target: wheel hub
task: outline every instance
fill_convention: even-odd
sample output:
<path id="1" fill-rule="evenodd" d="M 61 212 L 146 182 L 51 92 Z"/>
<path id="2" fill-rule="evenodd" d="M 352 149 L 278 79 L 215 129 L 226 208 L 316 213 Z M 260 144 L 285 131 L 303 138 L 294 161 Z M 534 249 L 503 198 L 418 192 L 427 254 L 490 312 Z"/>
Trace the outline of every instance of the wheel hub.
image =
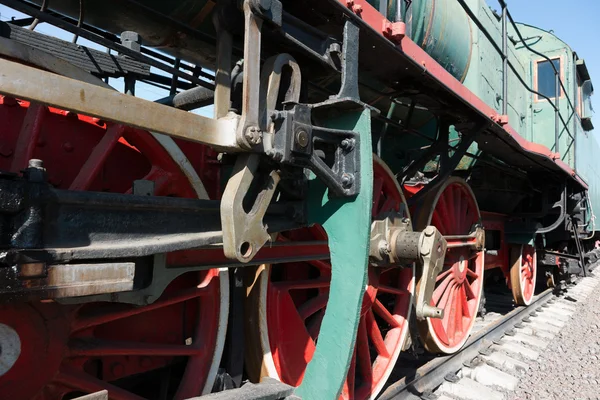
<path id="1" fill-rule="evenodd" d="M 14 365 L 18 359 L 21 352 L 21 341 L 17 332 L 11 327 L 5 324 L 0 323 L 0 376 L 8 372 Z"/>
<path id="2" fill-rule="evenodd" d="M 39 309 L 27 304 L 19 304 L 13 307 L 5 306 L 0 309 L 0 375 L 3 379 L 0 383 L 0 393 L 11 394 L 8 398 L 33 398 L 44 386 L 47 382 L 52 380 L 58 370 L 66 348 L 67 339 L 68 321 L 65 315 L 53 303 L 41 304 Z M 13 382 L 20 382 L 27 375 L 26 384 L 16 385 Z"/>

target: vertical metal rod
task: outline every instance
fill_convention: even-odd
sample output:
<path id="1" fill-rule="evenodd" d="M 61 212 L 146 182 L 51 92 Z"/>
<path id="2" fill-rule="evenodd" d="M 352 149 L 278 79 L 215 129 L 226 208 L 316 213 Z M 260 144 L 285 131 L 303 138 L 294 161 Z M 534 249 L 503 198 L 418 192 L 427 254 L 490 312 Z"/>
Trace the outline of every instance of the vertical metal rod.
<path id="1" fill-rule="evenodd" d="M 577 70 L 575 68 L 572 75 L 573 83 L 573 94 L 575 101 L 575 108 L 571 107 L 573 114 L 573 149 L 574 147 L 573 155 L 574 153 L 573 160 L 573 168 L 577 171 L 577 125 L 579 121 L 578 114 L 577 116 L 577 111 L 578 87 L 579 86 Z M 573 55 L 573 65 L 576 65 L 575 55 Z M 570 106 L 571 104 L 570 100 L 569 102 Z M 579 106 L 582 107 L 581 103 Z"/>
<path id="2" fill-rule="evenodd" d="M 383 141 L 390 125 L 386 122 L 383 127 L 379 136 L 377 143 L 377 156 L 381 158 L 382 149 Z M 387 117 L 388 119 L 392 119 L 394 113 L 396 108 L 397 103 L 393 101 L 392 102 L 388 111 Z"/>
<path id="3" fill-rule="evenodd" d="M 379 0 L 379 12 L 384 16 L 382 17 L 387 18 L 387 12 L 388 0 Z"/>
<path id="4" fill-rule="evenodd" d="M 174 96 L 177 92 L 177 86 L 178 80 L 177 76 L 173 75 L 172 74 L 172 78 L 170 92 L 170 96 Z M 178 71 L 180 67 L 180 61 L 182 61 L 178 58 L 176 58 L 174 64 L 174 69 L 175 67 Z"/>
<path id="5" fill-rule="evenodd" d="M 502 56 L 503 62 L 503 81 L 502 104 L 502 114 L 507 116 L 508 108 L 508 58 L 507 17 L 507 7 L 506 3 L 502 2 L 502 48 L 503 52 Z"/>
<path id="6" fill-rule="evenodd" d="M 215 25 L 217 33 L 217 66 L 215 76 L 214 117 L 219 118 L 225 117 L 230 108 L 231 90 L 231 75 L 232 53 L 232 36 L 230 32 L 224 28 L 218 20 L 218 16 L 215 16 Z"/>
<path id="7" fill-rule="evenodd" d="M 560 77 L 558 73 L 555 73 L 555 152 L 558 153 L 560 152 L 559 134 L 560 132 L 560 108 L 559 104 L 560 92 L 561 91 L 560 86 Z"/>

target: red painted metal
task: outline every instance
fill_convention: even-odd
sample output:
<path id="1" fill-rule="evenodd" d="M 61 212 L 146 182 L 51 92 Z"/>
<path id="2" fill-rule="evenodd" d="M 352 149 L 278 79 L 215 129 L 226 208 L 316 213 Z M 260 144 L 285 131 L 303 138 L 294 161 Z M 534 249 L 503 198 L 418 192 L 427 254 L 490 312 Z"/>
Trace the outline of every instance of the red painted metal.
<path id="1" fill-rule="evenodd" d="M 508 280 L 510 275 L 509 254 L 509 248 L 505 240 L 505 226 L 506 216 L 502 214 L 487 212 L 481 212 L 482 220 L 485 231 L 495 231 L 499 232 L 500 240 L 500 247 L 497 251 L 497 255 L 486 254 L 485 259 L 485 270 L 496 268 L 500 268 L 504 275 Z"/>
<path id="2" fill-rule="evenodd" d="M 301 383 L 305 369 L 313 354 L 327 303 L 331 268 L 329 261 L 311 261 L 302 263 L 285 263 L 271 266 L 267 294 L 267 320 L 270 349 L 279 378 L 284 382 L 296 386 Z M 401 349 L 403 336 L 407 328 L 407 317 L 410 305 L 410 291 L 414 285 L 412 268 L 370 268 L 368 286 L 363 300 L 356 344 L 347 378 L 342 391 L 341 399 L 369 399 L 376 387 L 381 388 L 394 364 L 394 357 Z M 399 211 L 402 200 L 393 176 L 376 163 L 374 167 L 374 184 L 373 217 L 392 210 Z M 301 241 L 326 240 L 326 234 L 319 226 L 285 233 L 284 240 Z"/>
<path id="3" fill-rule="evenodd" d="M 509 286 L 512 290 L 515 303 L 519 305 L 529 305 L 534 295 L 536 283 L 537 267 L 536 247 L 529 245 L 513 245 L 512 250 L 512 264 L 510 273 Z"/>
<path id="4" fill-rule="evenodd" d="M 535 247 L 528 245 L 523 245 L 523 247 L 521 255 L 522 259 L 521 266 L 521 278 L 523 290 L 523 296 L 526 302 L 530 302 L 534 294 L 535 288 L 535 279 L 534 279 L 537 267 L 534 259 L 535 257 Z"/>
<path id="5" fill-rule="evenodd" d="M 326 240 L 321 241 L 284 243 L 280 242 L 275 243 L 271 246 L 268 244 L 259 251 L 252 261 L 255 264 L 271 263 L 282 260 L 289 256 L 313 260 L 324 260 L 329 259 L 329 249 Z M 188 266 L 199 266 L 203 265 L 217 267 L 231 265 L 231 260 L 226 258 L 221 248 L 215 248 L 213 249 L 187 250 L 170 253 L 167 258 L 169 265 L 176 265 L 181 267 Z"/>
<path id="6" fill-rule="evenodd" d="M 480 114 L 487 117 L 491 123 L 504 122 L 504 118 L 449 73 L 427 53 L 407 36 L 403 36 L 394 41 L 397 45 L 397 49 L 422 68 L 424 74 L 430 76 L 465 102 L 469 104 Z M 570 166 L 562 161 L 558 155 L 543 145 L 527 141 L 511 125 L 507 123 L 500 125 L 504 131 L 523 151 L 539 155 L 554 163 L 567 174 L 573 178 L 583 187 L 587 189 L 588 185 Z M 391 23 L 378 10 L 369 4 L 367 0 L 352 0 L 350 5 L 347 0 L 337 0 L 344 5 L 353 9 L 360 6 L 360 13 L 355 13 L 374 30 L 382 34 L 382 28 Z"/>
<path id="7" fill-rule="evenodd" d="M 477 314 L 483 280 L 484 266 L 484 251 L 474 251 L 467 247 L 448 248 L 444 262 L 444 267 L 436 279 L 436 285 L 432 298 L 431 305 L 444 309 L 444 319 L 430 319 L 430 333 L 438 348 L 450 353 L 462 345 L 468 336 Z M 436 201 L 431 212 L 430 223 L 434 226 L 444 235 L 462 235 L 469 234 L 473 226 L 479 222 L 478 208 L 474 198 L 465 183 L 459 182 L 452 182 L 446 186 Z"/>
<path id="8" fill-rule="evenodd" d="M 92 303 L 81 305 L 63 305 L 53 302 L 20 303 L 0 305 L 0 322 L 15 329 L 21 341 L 21 353 L 15 365 L 0 378 L 1 398 L 42 400 L 59 399 L 72 394 L 94 392 L 108 388 L 111 398 L 127 400 L 153 397 L 160 388 L 160 380 L 171 379 L 168 370 L 174 371 L 169 391 L 176 399 L 199 395 L 205 384 L 216 344 L 220 302 L 219 270 L 211 270 L 185 274 L 173 281 L 157 301 L 151 305 L 143 307 L 111 303 Z M 147 132 L 117 125 L 110 125 L 96 119 L 0 96 L 0 170 L 18 173 L 31 157 L 43 160 L 48 173 L 50 184 L 62 189 L 104 191 L 127 193 L 131 191 L 132 182 L 137 179 L 151 179 L 156 182 L 156 195 L 196 198 L 196 192 L 178 165 L 152 135 Z"/>

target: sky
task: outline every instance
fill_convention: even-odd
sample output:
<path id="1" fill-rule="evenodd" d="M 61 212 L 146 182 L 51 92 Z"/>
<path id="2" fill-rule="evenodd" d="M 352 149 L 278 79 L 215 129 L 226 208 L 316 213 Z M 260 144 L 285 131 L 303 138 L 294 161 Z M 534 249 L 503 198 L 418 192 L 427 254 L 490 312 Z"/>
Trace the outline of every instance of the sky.
<path id="1" fill-rule="evenodd" d="M 522 22 L 548 30 L 552 30 L 556 35 L 570 45 L 578 54 L 580 58 L 584 58 L 593 81 L 597 82 L 596 87 L 600 88 L 600 54 L 597 50 L 600 39 L 600 0 L 573 0 L 569 1 L 559 0 L 506 0 L 509 9 L 516 22 Z M 165 92 L 157 88 L 141 83 L 136 86 L 136 95 L 152 101 L 165 96 Z M 40 24 L 36 30 L 48 34 L 70 41 L 73 35 L 46 24 Z M 21 18 L 23 15 L 0 4 L 0 20 L 6 21 L 13 17 Z M 99 46 L 84 39 L 79 39 L 78 43 L 90 47 L 105 50 Z M 110 84 L 120 90 L 124 89 L 122 80 L 111 80 Z M 212 106 L 195 112 L 203 115 L 212 116 Z M 500 10 L 500 6 L 497 0 L 486 0 L 491 7 Z M 595 115 L 593 119 L 594 125 L 600 127 L 600 115 Z M 596 109 L 600 109 L 600 103 L 596 103 L 596 95 L 591 100 L 596 105 Z M 154 68 L 153 72 L 162 73 Z"/>

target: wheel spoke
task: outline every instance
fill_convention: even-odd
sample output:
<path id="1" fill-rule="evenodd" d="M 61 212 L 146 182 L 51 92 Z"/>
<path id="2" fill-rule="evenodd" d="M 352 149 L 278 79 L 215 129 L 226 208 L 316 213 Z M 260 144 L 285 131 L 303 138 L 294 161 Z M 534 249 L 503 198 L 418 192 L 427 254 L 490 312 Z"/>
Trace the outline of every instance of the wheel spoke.
<path id="1" fill-rule="evenodd" d="M 463 299 L 465 299 L 465 295 L 463 293 L 463 285 L 459 285 L 456 290 L 455 313 L 455 331 L 462 333 L 463 331 L 463 311 L 462 307 L 463 303 Z"/>
<path id="2" fill-rule="evenodd" d="M 30 104 L 30 105 L 26 112 L 15 147 L 13 160 L 11 164 L 10 171 L 16 173 L 24 169 L 28 166 L 28 161 L 33 158 L 33 154 L 38 142 L 40 132 L 43 125 L 44 118 L 48 111 L 46 106 L 39 104 Z"/>
<path id="3" fill-rule="evenodd" d="M 451 311 L 454 306 L 454 300 L 455 298 L 454 293 L 457 287 L 454 283 L 452 286 L 444 296 L 443 301 L 444 299 L 443 306 L 442 304 L 438 307 L 444 309 L 444 316 L 442 320 L 443 325 L 446 329 L 447 332 L 449 332 L 448 329 L 449 319 L 451 315 Z"/>
<path id="4" fill-rule="evenodd" d="M 329 293 L 325 293 L 315 297 L 309 300 L 303 304 L 298 308 L 298 313 L 301 319 L 305 320 L 316 312 L 321 310 L 325 308 L 329 297 Z"/>
<path id="5" fill-rule="evenodd" d="M 162 356 L 189 356 L 202 354 L 203 350 L 196 345 L 186 346 L 188 345 L 165 344 L 146 343 L 140 342 L 113 341 L 98 339 L 74 339 L 69 344 L 69 352 L 71 356 L 103 357 L 104 356 L 137 356 L 141 355 Z"/>
<path id="6" fill-rule="evenodd" d="M 380 208 L 377 215 L 381 215 L 383 213 L 393 210 L 395 205 L 396 201 L 393 197 L 389 196 L 391 197 L 387 197 L 384 203 Z"/>
<path id="7" fill-rule="evenodd" d="M 438 213 L 437 211 L 434 211 L 432 218 L 432 224 L 441 232 L 448 232 L 448 230 L 446 226 L 446 221 L 444 221 Z"/>
<path id="8" fill-rule="evenodd" d="M 91 376 L 87 374 L 65 368 L 58 373 L 55 379 L 62 384 L 71 388 L 80 390 L 87 393 L 93 393 L 104 390 L 107 390 L 110 395 L 111 400 L 143 400 L 143 398 L 118 387 Z"/>
<path id="9" fill-rule="evenodd" d="M 461 294 L 462 304 L 463 316 L 469 319 L 471 318 L 471 314 L 469 309 L 469 305 L 466 293 L 466 290 L 464 284 L 461 288 Z"/>
<path id="10" fill-rule="evenodd" d="M 307 329 L 309 334 L 315 343 L 317 341 L 319 332 L 323 319 L 324 315 L 324 311 L 320 311 L 315 314 L 315 315 L 310 321 L 307 325 Z"/>
<path id="11" fill-rule="evenodd" d="M 447 218 L 450 231 L 445 234 L 456 234 L 461 233 L 456 231 L 457 227 L 456 218 L 454 207 L 454 200 L 452 190 L 452 186 L 448 186 L 446 190 L 442 195 L 439 200 L 442 204 L 442 208 L 445 212 Z"/>
<path id="12" fill-rule="evenodd" d="M 287 281 L 273 282 L 274 289 L 285 291 L 302 289 L 306 289 L 327 288 L 330 286 L 330 281 L 329 277 L 323 278 L 292 281 Z"/>
<path id="13" fill-rule="evenodd" d="M 453 198 L 455 214 L 456 218 L 457 226 L 456 226 L 458 234 L 462 234 L 468 232 L 470 226 L 465 226 L 468 222 L 463 214 L 463 208 L 465 205 L 464 199 L 462 197 L 462 190 L 459 188 L 454 188 L 453 192 L 454 198 Z"/>
<path id="14" fill-rule="evenodd" d="M 356 368 L 356 349 L 355 349 L 352 356 L 345 384 L 344 383 L 346 393 L 348 393 L 348 399 L 354 399 L 355 388 Z"/>
<path id="15" fill-rule="evenodd" d="M 469 268 L 467 270 L 467 274 L 468 276 L 473 278 L 476 279 L 480 276 L 479 275 Z"/>
<path id="16" fill-rule="evenodd" d="M 154 182 L 154 194 L 157 196 L 164 195 L 170 193 L 164 193 L 169 186 L 173 183 L 171 180 L 172 175 L 159 167 L 153 165 L 151 169 L 141 180 L 146 180 Z M 127 194 L 132 194 L 133 192 L 132 188 L 127 191 Z"/>
<path id="17" fill-rule="evenodd" d="M 103 311 L 90 315 L 81 316 L 74 322 L 72 327 L 73 331 L 77 331 L 99 325 L 126 318 L 135 315 L 147 312 L 179 303 L 201 296 L 210 294 L 209 283 L 206 283 L 204 287 L 200 285 L 196 288 L 181 291 L 176 295 L 172 295 L 169 297 L 146 306 L 120 308 L 115 310 Z"/>
<path id="18" fill-rule="evenodd" d="M 388 293 L 399 295 L 406 295 L 410 293 L 406 290 L 401 288 L 397 288 L 386 285 L 382 285 L 380 283 L 377 287 L 378 290 L 383 292 Z"/>
<path id="19" fill-rule="evenodd" d="M 374 179 L 373 190 L 373 198 L 372 217 L 376 217 L 378 215 L 379 211 L 379 204 L 381 197 L 383 185 L 383 179 L 381 178 L 376 178 Z"/>
<path id="20" fill-rule="evenodd" d="M 357 348 L 357 361 L 359 369 L 362 379 L 362 381 L 368 383 L 366 384 L 372 383 L 373 378 L 372 371 L 372 367 L 366 323 L 364 318 L 361 318 L 358 329 L 357 342 L 356 346 Z"/>
<path id="21" fill-rule="evenodd" d="M 373 308 L 375 312 L 376 313 L 381 317 L 393 328 L 400 327 L 400 324 L 394 317 L 381 302 L 380 302 L 377 298 L 373 304 Z"/>
<path id="22" fill-rule="evenodd" d="M 446 331 L 450 340 L 450 338 L 454 339 L 456 331 L 456 319 L 458 304 L 458 288 L 459 287 L 455 286 L 452 291 L 450 299 L 449 298 L 450 307 L 446 309 L 448 315 L 448 319 L 446 321 Z"/>
<path id="23" fill-rule="evenodd" d="M 468 205 L 462 195 L 462 191 L 463 190 L 459 189 L 454 192 L 457 194 L 456 204 L 457 202 L 459 221 L 459 231 L 461 234 L 468 231 L 471 227 L 465 225 L 468 221 Z"/>
<path id="24" fill-rule="evenodd" d="M 331 265 L 329 262 L 321 260 L 311 260 L 306 262 L 310 263 L 309 264 L 319 269 L 320 270 L 331 270 Z"/>
<path id="25" fill-rule="evenodd" d="M 450 268 L 445 271 L 439 274 L 436 279 L 436 282 L 438 282 L 445 278 L 447 276 L 452 272 L 452 269 Z"/>
<path id="26" fill-rule="evenodd" d="M 465 293 L 467 297 L 468 300 L 474 299 L 478 298 L 477 297 L 473 291 L 471 284 L 468 280 L 465 280 L 464 283 Z"/>
<path id="27" fill-rule="evenodd" d="M 78 173 L 76 177 L 70 185 L 69 190 L 77 190 L 79 191 L 88 190 L 94 180 L 102 169 L 107 158 L 112 150 L 123 134 L 124 128 L 122 125 L 112 124 L 100 141 L 95 147 L 83 166 Z"/>
<path id="28" fill-rule="evenodd" d="M 385 343 L 378 325 L 376 321 L 372 310 L 369 310 L 366 314 L 366 320 L 365 322 L 369 335 L 377 353 L 382 356 L 387 358 L 389 357 L 389 353 Z"/>
<path id="29" fill-rule="evenodd" d="M 454 281 L 454 279 L 453 275 L 448 274 L 445 278 L 438 286 L 434 291 L 432 298 L 434 304 L 437 304 L 442 296 L 447 290 L 450 283 Z M 451 269 L 448 270 L 451 271 Z"/>

